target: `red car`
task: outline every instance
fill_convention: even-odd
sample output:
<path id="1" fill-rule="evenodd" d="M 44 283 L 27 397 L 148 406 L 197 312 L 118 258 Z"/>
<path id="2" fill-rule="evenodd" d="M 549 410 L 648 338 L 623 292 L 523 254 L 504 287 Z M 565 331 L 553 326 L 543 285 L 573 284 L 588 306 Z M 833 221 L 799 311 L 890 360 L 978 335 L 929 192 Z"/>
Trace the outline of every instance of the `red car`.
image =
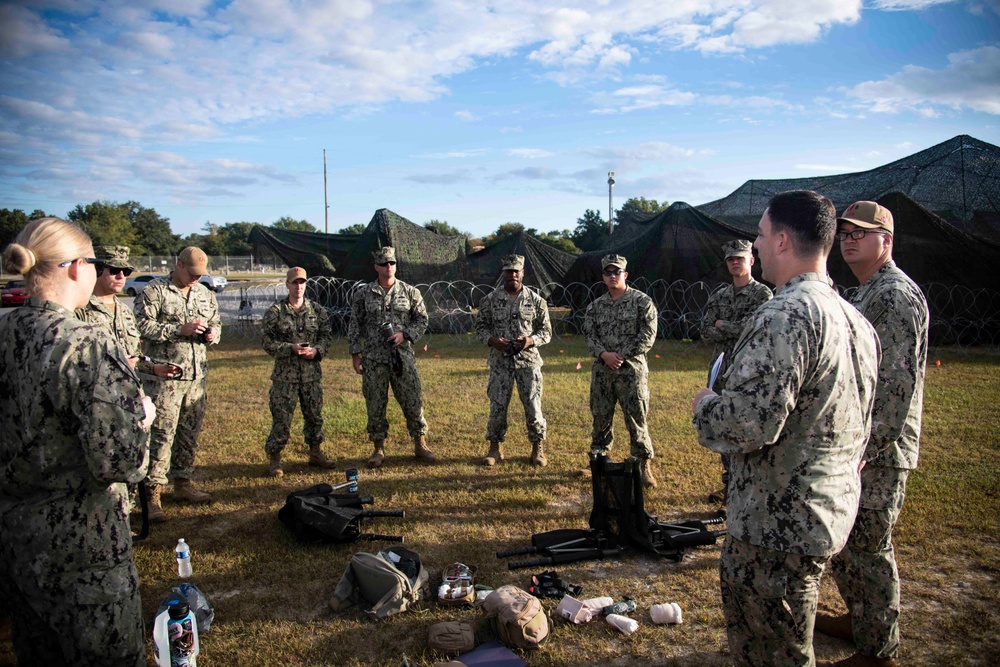
<path id="1" fill-rule="evenodd" d="M 2 290 L 2 298 L 0 298 L 3 307 L 14 306 L 21 306 L 28 298 L 28 291 L 24 281 L 16 280 L 10 280 Z"/>

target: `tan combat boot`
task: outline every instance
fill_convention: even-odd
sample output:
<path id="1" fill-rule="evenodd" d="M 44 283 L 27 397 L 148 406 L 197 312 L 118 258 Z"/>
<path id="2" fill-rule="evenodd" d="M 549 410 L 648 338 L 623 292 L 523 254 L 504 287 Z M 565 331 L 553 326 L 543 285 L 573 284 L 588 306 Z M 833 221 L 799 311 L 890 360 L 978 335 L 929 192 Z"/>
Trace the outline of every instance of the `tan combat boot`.
<path id="1" fill-rule="evenodd" d="M 815 623 L 815 631 L 819 632 L 828 636 L 846 640 L 853 642 L 853 635 L 852 622 L 849 612 L 836 616 L 822 612 L 816 614 Z"/>
<path id="2" fill-rule="evenodd" d="M 212 496 L 208 493 L 196 489 L 190 479 L 180 478 L 176 478 L 174 482 L 173 496 L 176 501 L 185 501 L 193 503 L 206 503 L 212 501 Z"/>
<path id="3" fill-rule="evenodd" d="M 879 658 L 858 653 L 856 653 L 847 658 L 839 661 L 817 661 L 817 667 L 898 667 L 899 663 L 893 658 Z"/>
<path id="4" fill-rule="evenodd" d="M 543 467 L 547 465 L 547 459 L 541 441 L 532 441 L 532 452 L 530 458 L 532 465 Z"/>
<path id="5" fill-rule="evenodd" d="M 651 463 L 651 460 L 647 458 L 642 460 L 641 469 L 641 479 L 644 486 L 651 488 L 656 488 L 657 482 L 653 474 Z"/>
<path id="6" fill-rule="evenodd" d="M 488 466 L 493 466 L 497 463 L 504 460 L 504 457 L 502 449 L 502 444 L 498 441 L 490 441 L 490 449 L 482 461 L 483 465 Z"/>
<path id="7" fill-rule="evenodd" d="M 167 518 L 162 508 L 161 501 L 161 494 L 162 486 L 153 484 L 147 484 L 146 489 L 147 498 L 148 520 L 150 524 L 164 522 Z"/>
<path id="8" fill-rule="evenodd" d="M 384 440 L 376 440 L 374 443 L 374 451 L 366 463 L 366 467 L 372 469 L 381 467 L 385 458 L 384 449 Z"/>
<path id="9" fill-rule="evenodd" d="M 426 441 L 425 436 L 421 435 L 413 438 L 414 446 L 414 454 L 417 459 L 429 463 L 434 463 L 438 460 L 436 456 L 426 445 Z"/>
<path id="10" fill-rule="evenodd" d="M 281 452 L 277 452 L 270 454 L 269 465 L 267 472 L 267 475 L 273 477 L 282 477 L 284 473 L 281 467 Z"/>
<path id="11" fill-rule="evenodd" d="M 336 465 L 334 461 L 327 458 L 322 452 L 318 444 L 310 447 L 310 453 L 308 461 L 308 466 L 318 467 L 324 469 L 333 469 Z"/>
<path id="12" fill-rule="evenodd" d="M 708 499 L 708 503 L 720 504 L 725 505 L 727 500 L 728 491 L 728 487 L 725 486 L 720 489 L 709 494 Z"/>

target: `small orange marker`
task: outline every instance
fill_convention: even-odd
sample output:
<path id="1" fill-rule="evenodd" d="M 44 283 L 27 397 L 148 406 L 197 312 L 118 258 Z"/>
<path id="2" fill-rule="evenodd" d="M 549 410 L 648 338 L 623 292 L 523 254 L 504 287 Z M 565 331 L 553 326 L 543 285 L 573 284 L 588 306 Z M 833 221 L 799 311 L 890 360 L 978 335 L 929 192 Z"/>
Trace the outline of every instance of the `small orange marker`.
<path id="1" fill-rule="evenodd" d="M 426 343 L 423 348 L 423 351 L 427 352 L 428 350 L 428 346 Z"/>
<path id="2" fill-rule="evenodd" d="M 578 362 L 576 366 L 577 371 L 582 369 L 582 363 L 580 362 Z"/>
<path id="3" fill-rule="evenodd" d="M 935 365 L 937 366 L 941 366 L 941 362 L 940 360 L 936 360 Z"/>
<path id="4" fill-rule="evenodd" d="M 659 354 L 655 354 L 655 358 L 659 359 L 660 357 L 660 355 Z"/>
<path id="5" fill-rule="evenodd" d="M 440 355 L 439 354 L 435 354 L 434 357 L 436 358 L 440 358 Z"/>
<path id="6" fill-rule="evenodd" d="M 559 352 L 561 354 L 563 354 L 564 350 L 560 349 Z"/>

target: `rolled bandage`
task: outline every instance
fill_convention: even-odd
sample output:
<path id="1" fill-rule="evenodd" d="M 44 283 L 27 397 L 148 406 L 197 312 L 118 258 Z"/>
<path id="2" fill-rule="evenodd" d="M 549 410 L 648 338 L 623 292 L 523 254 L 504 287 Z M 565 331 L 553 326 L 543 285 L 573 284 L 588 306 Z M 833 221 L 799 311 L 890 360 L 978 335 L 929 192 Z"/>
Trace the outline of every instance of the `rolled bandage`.
<path id="1" fill-rule="evenodd" d="M 616 614 L 611 614 L 607 616 L 607 622 L 616 628 L 624 634 L 629 635 L 637 631 L 639 625 L 637 621 L 628 617 Z"/>
<path id="2" fill-rule="evenodd" d="M 682 624 L 682 613 L 681 609 L 677 603 L 655 604 L 650 610 L 650 615 L 653 622 L 657 624 Z"/>

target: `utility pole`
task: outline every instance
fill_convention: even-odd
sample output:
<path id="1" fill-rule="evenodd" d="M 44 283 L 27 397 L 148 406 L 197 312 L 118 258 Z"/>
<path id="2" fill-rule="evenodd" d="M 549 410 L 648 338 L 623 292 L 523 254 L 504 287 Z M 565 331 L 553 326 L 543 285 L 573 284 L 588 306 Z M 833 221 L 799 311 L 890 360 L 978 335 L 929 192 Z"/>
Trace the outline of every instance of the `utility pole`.
<path id="1" fill-rule="evenodd" d="M 613 210 L 612 188 L 615 183 L 614 176 L 615 172 L 611 170 L 608 174 L 608 178 L 609 208 L 608 228 L 609 234 L 613 232 L 614 223 Z"/>
<path id="2" fill-rule="evenodd" d="M 328 203 L 327 182 L 327 172 L 326 149 L 323 149 L 324 189 L 324 202 L 325 224 L 325 233 L 329 235 L 328 218 L 329 207 Z"/>

